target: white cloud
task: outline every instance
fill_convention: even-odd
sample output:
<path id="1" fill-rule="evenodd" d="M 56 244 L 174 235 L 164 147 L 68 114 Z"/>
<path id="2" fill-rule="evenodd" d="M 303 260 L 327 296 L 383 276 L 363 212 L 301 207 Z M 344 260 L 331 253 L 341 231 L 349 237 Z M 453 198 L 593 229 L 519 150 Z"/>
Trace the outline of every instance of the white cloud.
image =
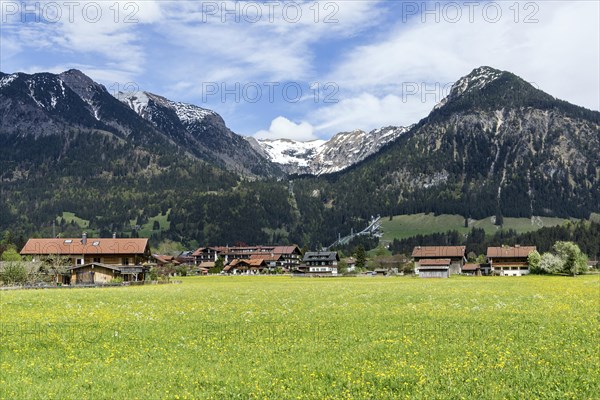
<path id="1" fill-rule="evenodd" d="M 17 4 L 16 10 L 11 9 L 11 18 L 1 27 L 2 42 L 18 43 L 20 52 L 25 58 L 27 51 L 44 51 L 53 54 L 45 60 L 41 57 L 35 60 L 41 69 L 35 72 L 52 70 L 52 64 L 66 64 L 70 67 L 81 64 L 84 57 L 91 57 L 95 65 L 87 69 L 98 72 L 100 76 L 114 76 L 119 71 L 125 72 L 117 82 L 123 81 L 129 75 L 142 73 L 145 63 L 145 47 L 140 43 L 142 26 L 157 22 L 161 15 L 159 3 L 155 1 L 125 2 L 30 2 Z M 9 57 L 19 57 L 19 51 L 7 54 L 3 52 L 2 56 L 5 63 Z M 31 70 L 31 65 L 20 66 L 19 71 Z M 69 64 L 66 59 L 78 59 L 78 62 Z M 22 22 L 22 15 L 27 15 L 28 22 Z"/>
<path id="2" fill-rule="evenodd" d="M 366 91 L 380 96 L 400 93 L 403 84 L 414 83 L 438 82 L 442 84 L 456 80 L 478 66 L 486 65 L 510 71 L 530 81 L 535 81 L 540 88 L 555 96 L 581 105 L 599 109 L 598 98 L 600 60 L 600 29 L 598 21 L 600 6 L 598 2 L 574 1 L 570 2 L 542 2 L 534 3 L 538 8 L 533 18 L 538 19 L 538 23 L 524 23 L 524 18 L 537 9 L 525 9 L 525 3 L 518 3 L 520 14 L 516 20 L 513 8 L 517 3 L 495 3 L 503 6 L 502 17 L 494 24 L 483 18 L 481 6 L 470 22 L 467 10 L 463 10 L 463 17 L 456 23 L 445 22 L 442 14 L 439 24 L 428 14 L 424 24 L 420 17 L 398 25 L 390 31 L 388 38 L 355 48 L 334 68 L 329 79 L 337 82 L 341 90 L 356 93 Z"/>
<path id="3" fill-rule="evenodd" d="M 368 93 L 363 93 L 355 97 L 345 99 L 334 105 L 316 110 L 311 116 L 310 120 L 317 123 L 315 129 L 319 136 L 330 136 L 335 133 L 359 129 L 368 131 L 390 125 L 399 126 L 407 126 L 417 121 L 429 112 L 431 108 L 428 104 L 420 101 L 420 97 L 390 95 L 378 97 Z"/>
<path id="4" fill-rule="evenodd" d="M 314 127 L 310 124 L 306 122 L 302 122 L 298 124 L 291 121 L 285 117 L 279 116 L 272 121 L 268 131 L 264 130 L 257 132 L 254 136 L 259 139 L 279 139 L 283 138 L 301 141 L 308 141 L 317 139 L 314 133 Z"/>
<path id="5" fill-rule="evenodd" d="M 212 4 L 226 5 L 223 9 L 234 10 L 237 5 L 240 22 L 235 22 L 235 17 L 217 10 L 207 15 L 206 9 L 210 4 L 203 2 L 171 2 L 164 9 L 164 18 L 156 27 L 157 32 L 165 36 L 172 47 L 170 51 L 178 57 L 162 58 L 162 67 L 168 69 L 172 75 L 186 78 L 197 84 L 189 86 L 197 93 L 201 82 L 278 82 L 295 81 L 302 82 L 314 79 L 320 62 L 315 60 L 314 45 L 323 41 L 353 36 L 377 23 L 379 1 L 335 2 L 322 2 L 305 1 L 294 3 L 302 5 L 302 18 L 297 22 L 292 22 L 289 17 L 295 15 L 290 10 L 285 18 L 282 3 L 271 11 L 263 6 L 260 22 L 250 23 L 244 19 L 251 17 L 250 11 L 243 12 L 243 2 L 220 2 Z M 315 16 L 315 4 L 320 8 L 319 16 Z M 325 20 L 334 12 L 333 22 Z M 191 95 L 189 91 L 182 95 Z"/>

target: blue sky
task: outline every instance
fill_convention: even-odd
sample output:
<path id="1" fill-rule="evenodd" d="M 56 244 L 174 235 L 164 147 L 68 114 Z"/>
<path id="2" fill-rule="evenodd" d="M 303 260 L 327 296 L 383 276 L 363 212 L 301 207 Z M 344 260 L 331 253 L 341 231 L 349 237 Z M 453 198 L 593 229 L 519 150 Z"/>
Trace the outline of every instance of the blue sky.
<path id="1" fill-rule="evenodd" d="M 600 105 L 600 1 L 493 1 L 299 1 L 295 2 L 157 1 L 78 1 L 28 2 L 0 0 L 0 71 L 5 72 L 59 72 L 76 67 L 112 91 L 143 90 L 216 110 L 235 133 L 266 138 L 325 139 L 338 132 L 358 129 L 369 130 L 390 125 L 409 125 L 426 116 L 433 106 L 446 95 L 450 84 L 480 65 L 487 65 L 517 74 L 553 96 L 599 111 Z"/>

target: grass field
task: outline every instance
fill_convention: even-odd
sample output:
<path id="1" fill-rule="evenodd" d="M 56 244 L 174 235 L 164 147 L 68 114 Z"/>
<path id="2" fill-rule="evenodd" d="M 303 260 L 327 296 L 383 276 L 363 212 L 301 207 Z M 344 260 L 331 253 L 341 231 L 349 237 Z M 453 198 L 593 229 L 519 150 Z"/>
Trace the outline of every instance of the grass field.
<path id="1" fill-rule="evenodd" d="M 411 237 L 420 234 L 425 235 L 438 232 L 446 232 L 450 230 L 456 230 L 462 233 L 467 233 L 472 227 L 483 228 L 487 234 L 493 234 L 501 228 L 493 224 L 491 218 L 472 221 L 467 229 L 464 226 L 464 217 L 457 215 L 444 215 L 422 214 L 404 215 L 394 216 L 392 222 L 387 218 L 382 219 L 383 237 L 383 241 L 390 241 L 395 238 L 400 239 Z M 527 218 L 513 218 L 505 217 L 503 229 L 513 229 L 519 233 L 524 233 L 540 229 L 542 227 L 547 227 L 560 225 L 568 221 L 566 219 L 546 217 L 535 217 L 533 222 Z"/>
<path id="2" fill-rule="evenodd" d="M 139 237 L 144 237 L 149 238 L 154 233 L 162 231 L 169 230 L 170 226 L 170 221 L 168 221 L 169 209 L 165 215 L 159 214 L 156 216 L 148 218 L 148 222 L 142 225 L 138 233 Z M 74 221 L 78 226 L 84 229 L 88 229 L 90 224 L 89 220 L 82 219 L 72 212 L 64 212 L 56 218 L 57 224 L 63 217 L 67 224 L 68 224 Z M 158 221 L 160 225 L 160 230 L 153 230 L 153 225 L 155 221 Z M 88 235 L 92 236 L 96 234 L 96 231 L 92 230 L 88 230 Z M 136 225 L 136 220 L 134 219 L 129 222 L 132 227 Z M 126 233 L 130 234 L 131 230 L 127 230 Z"/>
<path id="3" fill-rule="evenodd" d="M 169 209 L 165 215 L 159 214 L 156 216 L 148 218 L 148 222 L 141 226 L 141 228 L 138 232 L 138 236 L 148 238 L 154 233 L 160 232 L 162 230 L 168 230 L 170 227 L 170 221 L 167 220 L 171 210 Z M 160 225 L 160 230 L 153 230 L 153 225 L 155 221 L 158 221 Z M 131 226 L 135 226 L 136 220 L 130 220 Z"/>
<path id="4" fill-rule="evenodd" d="M 76 216 L 74 213 L 70 212 L 64 212 L 56 218 L 57 223 L 60 222 L 61 218 L 65 218 L 64 219 L 67 224 L 71 224 L 69 223 L 74 222 L 82 228 L 88 228 L 89 226 L 89 220 L 85 220 Z"/>
<path id="5" fill-rule="evenodd" d="M 458 278 L 429 280 L 408 277 L 316 279 L 281 277 L 204 277 L 184 278 L 183 284 L 99 289 L 0 291 L 0 398 L 7 399 L 204 399 L 339 399 L 597 399 L 600 392 L 599 328 L 600 282 L 599 275 L 582 277 Z"/>

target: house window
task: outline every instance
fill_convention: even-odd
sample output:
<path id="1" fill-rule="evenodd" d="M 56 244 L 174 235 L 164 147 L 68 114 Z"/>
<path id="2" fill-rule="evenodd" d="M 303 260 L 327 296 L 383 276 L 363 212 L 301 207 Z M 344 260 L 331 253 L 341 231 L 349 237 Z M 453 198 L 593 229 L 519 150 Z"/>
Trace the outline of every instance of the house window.
<path id="1" fill-rule="evenodd" d="M 99 257 L 94 257 L 93 260 L 94 263 L 101 263 L 101 258 Z"/>
<path id="2" fill-rule="evenodd" d="M 129 258 L 123 258 L 122 261 L 122 265 L 129 265 Z"/>

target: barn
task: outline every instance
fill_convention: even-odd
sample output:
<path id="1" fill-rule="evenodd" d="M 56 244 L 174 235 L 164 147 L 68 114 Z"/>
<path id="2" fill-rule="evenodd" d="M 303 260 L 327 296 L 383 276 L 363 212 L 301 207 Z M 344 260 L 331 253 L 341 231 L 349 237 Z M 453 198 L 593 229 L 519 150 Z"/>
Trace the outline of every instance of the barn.
<path id="1" fill-rule="evenodd" d="M 466 260 L 465 255 L 466 246 L 418 246 L 413 249 L 412 255 L 415 265 L 415 273 L 420 275 L 421 267 L 425 261 L 426 262 L 433 260 L 450 260 L 449 269 L 449 274 L 459 274 Z"/>
<path id="2" fill-rule="evenodd" d="M 426 260 L 421 260 L 420 263 L 419 273 L 419 277 L 424 278 L 449 278 L 450 274 L 450 267 L 452 260 L 450 259 L 428 259 Z"/>

